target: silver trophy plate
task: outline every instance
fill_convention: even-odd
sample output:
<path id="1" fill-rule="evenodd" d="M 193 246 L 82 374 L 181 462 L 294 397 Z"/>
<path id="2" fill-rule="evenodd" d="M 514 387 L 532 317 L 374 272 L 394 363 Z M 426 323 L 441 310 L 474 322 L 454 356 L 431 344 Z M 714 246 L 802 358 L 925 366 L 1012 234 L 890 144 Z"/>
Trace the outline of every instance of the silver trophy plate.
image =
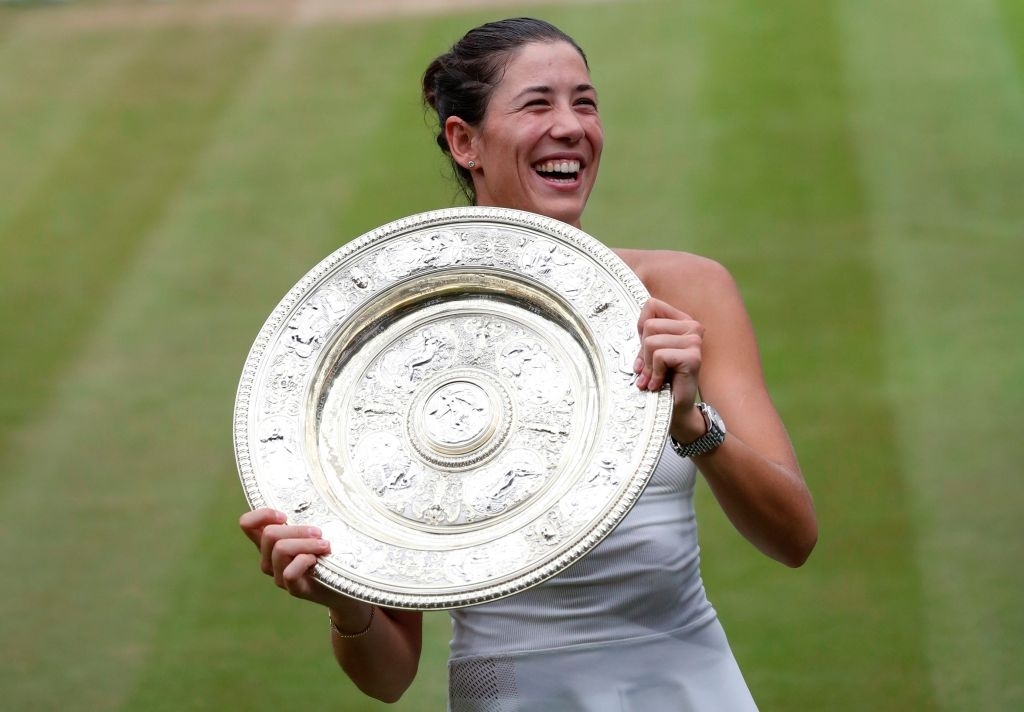
<path id="1" fill-rule="evenodd" d="M 636 389 L 633 363 L 640 346 L 635 323 L 648 294 L 639 280 L 611 250 L 578 229 L 532 213 L 476 207 L 441 210 L 407 217 L 365 234 L 325 258 L 289 291 L 261 328 L 244 366 L 234 410 L 234 445 L 242 485 L 251 508 L 268 506 L 286 512 L 290 523 L 318 526 L 331 544 L 331 554 L 320 558 L 312 575 L 334 590 L 379 605 L 412 609 L 452 608 L 484 602 L 519 592 L 558 573 L 592 549 L 620 522 L 640 495 L 658 461 L 667 432 L 671 406 L 670 392 L 648 393 Z"/>

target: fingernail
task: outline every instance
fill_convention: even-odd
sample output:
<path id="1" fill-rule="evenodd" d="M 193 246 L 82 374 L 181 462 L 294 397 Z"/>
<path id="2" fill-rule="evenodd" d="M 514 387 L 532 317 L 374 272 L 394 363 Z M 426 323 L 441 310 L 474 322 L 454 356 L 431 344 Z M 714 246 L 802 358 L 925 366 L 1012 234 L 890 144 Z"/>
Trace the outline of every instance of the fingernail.
<path id="1" fill-rule="evenodd" d="M 637 357 L 634 363 L 634 372 L 638 373 L 642 370 L 643 366 L 643 361 L 641 357 Z"/>
<path id="2" fill-rule="evenodd" d="M 322 536 L 322 533 L 320 529 L 316 527 L 309 527 L 307 530 L 307 536 L 314 537 L 318 538 Z"/>

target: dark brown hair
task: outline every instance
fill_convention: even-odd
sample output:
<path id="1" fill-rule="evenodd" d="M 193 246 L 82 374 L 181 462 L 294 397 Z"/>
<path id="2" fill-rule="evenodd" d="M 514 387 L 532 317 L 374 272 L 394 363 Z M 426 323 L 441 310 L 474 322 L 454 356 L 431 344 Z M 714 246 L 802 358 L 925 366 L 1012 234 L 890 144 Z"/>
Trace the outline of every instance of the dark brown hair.
<path id="1" fill-rule="evenodd" d="M 577 50 L 588 68 L 586 55 L 573 39 L 550 23 L 532 18 L 514 18 L 484 24 L 471 30 L 446 53 L 433 60 L 424 73 L 422 83 L 422 96 L 424 104 L 436 113 L 439 125 L 436 141 L 443 152 L 448 155 L 460 186 L 470 203 L 475 204 L 476 198 L 470 171 L 459 165 L 452 159 L 445 133 L 445 123 L 450 116 L 457 116 L 473 126 L 478 126 L 483 119 L 492 91 L 501 79 L 505 68 L 516 52 L 525 45 L 538 42 L 568 42 Z"/>

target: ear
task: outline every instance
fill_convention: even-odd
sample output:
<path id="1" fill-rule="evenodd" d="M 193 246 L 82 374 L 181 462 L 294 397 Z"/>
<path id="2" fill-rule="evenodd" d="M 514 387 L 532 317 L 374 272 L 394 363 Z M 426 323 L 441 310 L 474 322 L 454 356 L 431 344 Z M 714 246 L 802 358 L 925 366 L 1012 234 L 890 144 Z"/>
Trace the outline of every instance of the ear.
<path id="1" fill-rule="evenodd" d="M 445 136 L 452 156 L 456 163 L 463 167 L 468 168 L 468 164 L 471 160 L 479 162 L 476 149 L 475 142 L 478 133 L 475 128 L 462 119 L 456 116 L 450 116 L 445 123 Z"/>

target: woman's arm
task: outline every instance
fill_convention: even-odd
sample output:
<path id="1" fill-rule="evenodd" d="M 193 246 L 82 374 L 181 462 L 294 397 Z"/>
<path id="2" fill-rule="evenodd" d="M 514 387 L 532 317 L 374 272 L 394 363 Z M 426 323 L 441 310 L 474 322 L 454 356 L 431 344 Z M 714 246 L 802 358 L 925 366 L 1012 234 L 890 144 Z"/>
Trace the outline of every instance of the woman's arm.
<path id="1" fill-rule="evenodd" d="M 817 524 L 811 497 L 802 476 L 793 447 L 767 392 L 753 328 L 735 283 L 724 267 L 710 260 L 685 253 L 624 251 L 620 253 L 644 282 L 653 297 L 642 311 L 639 326 L 643 346 L 637 364 L 639 387 L 657 390 L 667 379 L 672 382 L 674 407 L 670 432 L 679 443 L 688 443 L 700 437 L 707 430 L 703 417 L 694 405 L 697 394 L 717 409 L 725 421 L 728 433 L 721 447 L 694 458 L 721 507 L 738 531 L 767 555 L 789 566 L 800 566 L 807 559 L 817 540 Z"/>
<path id="2" fill-rule="evenodd" d="M 386 702 L 396 702 L 411 684 L 417 672 L 422 642 L 422 613 L 376 607 L 328 589 L 313 578 L 311 571 L 319 556 L 330 553 L 330 546 L 316 527 L 287 525 L 285 514 L 271 509 L 258 509 L 242 515 L 239 521 L 241 529 L 260 551 L 260 569 L 275 580 L 276 585 L 296 597 L 323 605 L 329 610 L 332 648 L 337 662 L 364 693 Z"/>

